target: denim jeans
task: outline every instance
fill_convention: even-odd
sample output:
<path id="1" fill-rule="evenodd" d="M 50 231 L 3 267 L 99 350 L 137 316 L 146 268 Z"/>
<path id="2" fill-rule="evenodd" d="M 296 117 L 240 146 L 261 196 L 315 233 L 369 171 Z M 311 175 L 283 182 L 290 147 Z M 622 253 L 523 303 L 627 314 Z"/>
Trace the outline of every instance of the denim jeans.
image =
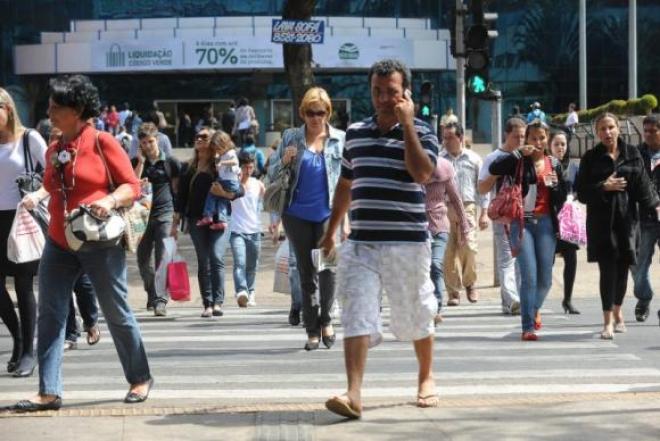
<path id="1" fill-rule="evenodd" d="M 66 326 L 65 339 L 69 341 L 76 342 L 81 333 L 77 325 L 75 304 L 76 302 L 83 321 L 83 329 L 86 331 L 98 323 L 98 306 L 96 302 L 96 295 L 91 281 L 86 274 L 82 274 L 76 282 L 73 289 L 75 296 L 75 303 L 74 296 L 71 296 L 69 304 L 69 314 L 67 318 Z"/>
<path id="2" fill-rule="evenodd" d="M 155 268 L 157 268 L 162 258 L 164 251 L 164 245 L 163 240 L 171 234 L 172 216 L 166 216 L 164 220 L 152 219 L 149 220 L 145 233 L 137 248 L 137 261 L 140 274 L 144 288 L 147 294 L 147 306 L 155 307 L 157 303 L 168 303 L 167 291 L 159 293 L 155 287 Z M 155 248 L 154 264 L 152 264 L 151 256 Z"/>
<path id="3" fill-rule="evenodd" d="M 508 310 L 510 309 L 513 302 L 520 302 L 518 291 L 518 287 L 520 283 L 520 273 L 513 257 L 512 257 L 510 244 L 503 224 L 493 223 L 493 227 L 496 255 L 496 263 L 500 284 L 500 290 L 502 306 Z"/>
<path id="4" fill-rule="evenodd" d="M 111 334 L 127 381 L 131 384 L 143 383 L 151 378 L 147 357 L 138 325 L 127 301 L 127 271 L 125 251 L 120 245 L 99 250 L 75 252 L 61 248 L 48 239 L 40 262 L 39 277 L 38 353 L 39 360 L 40 394 L 61 396 L 62 392 L 61 368 L 65 328 L 71 294 L 74 284 L 83 272 L 87 274 L 95 290 L 108 327 Z"/>
<path id="5" fill-rule="evenodd" d="M 641 238 L 636 265 L 631 268 L 634 284 L 634 295 L 638 300 L 643 301 L 650 302 L 653 296 L 653 290 L 650 281 L 650 269 L 652 262 L 656 244 L 660 250 L 660 222 L 640 222 L 641 234 Z"/>
<path id="6" fill-rule="evenodd" d="M 196 219 L 188 219 L 188 224 L 190 227 L 190 234 L 196 253 L 198 269 L 198 284 L 204 307 L 210 307 L 223 304 L 225 295 L 224 290 L 225 267 L 224 256 L 229 243 L 230 231 L 227 229 L 219 231 L 212 230 L 207 226 L 195 226 Z"/>
<path id="7" fill-rule="evenodd" d="M 231 233 L 230 240 L 233 258 L 233 276 L 236 294 L 242 291 L 253 293 L 255 290 L 255 282 L 261 243 L 261 233 L 254 233 L 250 234 L 244 233 Z"/>
<path id="8" fill-rule="evenodd" d="M 523 237 L 520 252 L 516 259 L 520 271 L 521 279 L 520 291 L 522 332 L 533 331 L 535 314 L 540 310 L 552 284 L 552 272 L 556 241 L 556 237 L 550 216 L 546 215 L 541 217 L 525 220 Z M 511 244 L 514 248 L 519 242 L 519 225 L 516 221 L 511 226 Z"/>
<path id="9" fill-rule="evenodd" d="M 434 285 L 434 292 L 435 296 L 438 301 L 438 312 L 442 307 L 443 302 L 444 268 L 444 259 L 445 251 L 450 233 L 442 232 L 432 236 L 431 249 L 432 253 L 430 275 L 431 273 L 431 279 Z"/>
<path id="10" fill-rule="evenodd" d="M 219 222 L 223 222 L 228 223 L 230 214 L 231 200 L 222 197 L 216 196 L 209 192 L 206 198 L 203 213 L 205 217 L 210 217 Z M 236 180 L 219 180 L 219 182 L 225 191 L 232 193 L 239 191 L 239 182 Z"/>
<path id="11" fill-rule="evenodd" d="M 300 280 L 300 276 L 297 265 L 297 261 L 295 253 L 293 246 L 289 242 L 289 261 L 288 259 L 289 271 L 288 273 L 289 277 L 289 281 L 291 292 L 291 298 L 292 308 L 299 311 L 302 309 L 302 290 Z"/>

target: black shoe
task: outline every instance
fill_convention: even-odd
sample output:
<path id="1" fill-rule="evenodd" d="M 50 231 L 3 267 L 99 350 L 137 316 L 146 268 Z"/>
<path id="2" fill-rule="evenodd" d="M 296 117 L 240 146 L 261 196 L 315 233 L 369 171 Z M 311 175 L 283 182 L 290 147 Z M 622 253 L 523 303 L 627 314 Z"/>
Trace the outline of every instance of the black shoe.
<path id="1" fill-rule="evenodd" d="M 297 326 L 299 325 L 301 321 L 300 316 L 300 310 L 292 307 L 290 310 L 288 319 L 288 323 L 292 326 Z"/>
<path id="2" fill-rule="evenodd" d="M 660 310 L 658 310 L 658 317 L 660 321 Z"/>
<path id="3" fill-rule="evenodd" d="M 317 350 L 319 347 L 319 341 L 313 342 L 308 341 L 303 348 L 307 351 Z"/>
<path id="4" fill-rule="evenodd" d="M 134 393 L 129 391 L 124 399 L 124 403 L 130 404 L 134 404 L 143 402 L 147 400 L 151 389 L 154 383 L 153 377 L 151 378 L 148 383 L 147 393 L 143 394 Z"/>
<path id="5" fill-rule="evenodd" d="M 580 311 L 575 308 L 570 301 L 566 300 L 562 301 L 562 306 L 566 314 L 580 314 Z"/>
<path id="6" fill-rule="evenodd" d="M 635 308 L 635 317 L 638 322 L 645 322 L 647 319 L 650 313 L 649 302 L 645 301 L 639 300 Z"/>
<path id="7" fill-rule="evenodd" d="M 336 341 L 336 334 L 334 334 L 330 336 L 323 336 L 322 339 L 323 344 L 330 350 L 335 343 Z"/>
<path id="8" fill-rule="evenodd" d="M 45 403 L 35 403 L 31 401 L 27 400 L 20 401 L 13 405 L 6 408 L 7 410 L 19 413 L 35 412 L 40 411 L 55 410 L 59 410 L 62 405 L 62 401 L 60 397 L 56 397 L 55 399 L 49 402 Z"/>

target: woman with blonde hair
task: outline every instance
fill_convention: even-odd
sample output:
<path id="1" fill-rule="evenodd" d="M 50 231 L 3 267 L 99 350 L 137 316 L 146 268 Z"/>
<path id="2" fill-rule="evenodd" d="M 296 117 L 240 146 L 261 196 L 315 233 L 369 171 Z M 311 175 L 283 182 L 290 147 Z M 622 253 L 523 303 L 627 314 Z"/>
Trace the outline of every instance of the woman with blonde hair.
<path id="1" fill-rule="evenodd" d="M 36 130 L 29 130 L 22 126 L 13 98 L 5 89 L 0 88 L 0 251 L 0 317 L 12 336 L 13 342 L 12 354 L 7 366 L 7 371 L 15 377 L 31 376 L 35 366 L 33 342 L 36 324 L 36 302 L 33 290 L 33 279 L 37 271 L 38 261 L 20 264 L 14 263 L 8 260 L 6 251 L 8 238 L 18 205 L 21 201 L 21 194 L 15 180 L 26 171 L 26 160 L 45 169 L 46 143 Z M 13 277 L 19 312 L 20 322 L 15 312 L 14 306 L 5 285 L 7 276 Z"/>
<path id="2" fill-rule="evenodd" d="M 207 194 L 232 199 L 242 196 L 243 192 L 241 188 L 235 193 L 226 192 L 216 178 L 215 151 L 211 140 L 229 139 L 228 135 L 224 136 L 214 136 L 217 132 L 207 127 L 201 127 L 195 137 L 195 148 L 193 157 L 188 164 L 186 171 L 181 174 L 179 181 L 177 199 L 172 230 L 172 235 L 176 237 L 178 225 L 183 222 L 184 227 L 190 234 L 195 250 L 198 263 L 198 284 L 203 303 L 202 317 L 207 318 L 223 315 L 222 306 L 224 302 L 224 273 L 225 269 L 224 256 L 229 243 L 230 229 L 212 229 L 207 225 L 197 224 L 203 217 Z"/>
<path id="3" fill-rule="evenodd" d="M 627 286 L 629 268 L 636 263 L 639 234 L 639 217 L 638 206 L 657 211 L 660 217 L 660 201 L 652 186 L 649 176 L 644 170 L 644 161 L 638 149 L 625 143 L 619 136 L 619 119 L 611 113 L 603 113 L 594 121 L 594 130 L 601 142 L 586 153 L 581 160 L 577 181 L 577 189 L 578 199 L 587 206 L 587 261 L 598 263 L 600 274 L 600 293 L 603 312 L 603 329 L 600 335 L 601 339 L 612 340 L 615 333 L 624 333 L 626 329 L 621 309 Z"/>
<path id="4" fill-rule="evenodd" d="M 316 248 L 324 232 L 331 210 L 331 203 L 340 173 L 341 161 L 345 138 L 345 132 L 334 128 L 327 122 L 332 114 L 332 103 L 326 91 L 319 87 L 313 87 L 305 93 L 298 111 L 304 122 L 303 126 L 285 130 L 279 147 L 270 157 L 268 173 L 272 180 L 282 167 L 291 167 L 291 179 L 287 196 L 287 203 L 281 215 L 284 228 L 296 255 L 302 290 L 303 317 L 308 337 L 305 350 L 317 350 L 321 339 L 328 349 L 334 344 L 335 338 L 330 311 L 333 305 L 335 286 L 335 274 L 329 269 L 317 273 L 312 260 L 312 250 Z M 316 300 L 317 287 L 320 294 Z"/>

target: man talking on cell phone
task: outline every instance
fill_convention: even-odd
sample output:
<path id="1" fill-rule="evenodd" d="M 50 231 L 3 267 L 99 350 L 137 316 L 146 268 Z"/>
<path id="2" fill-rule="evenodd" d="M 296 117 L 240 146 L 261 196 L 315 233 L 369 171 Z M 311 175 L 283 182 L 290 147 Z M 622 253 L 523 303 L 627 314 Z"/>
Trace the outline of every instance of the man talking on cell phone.
<path id="1" fill-rule="evenodd" d="M 431 177 L 437 161 L 438 139 L 428 124 L 414 117 L 414 105 L 410 91 L 411 73 L 404 64 L 395 60 L 382 60 L 372 66 L 369 73 L 370 90 L 376 115 L 351 125 L 346 132 L 346 144 L 343 152 L 341 176 L 335 192 L 333 207 L 327 231 L 319 245 L 328 256 L 335 252 L 335 233 L 344 215 L 350 208 L 351 234 L 338 252 L 337 295 L 342 302 L 342 323 L 344 327 L 344 348 L 348 382 L 347 393 L 329 399 L 325 405 L 330 411 L 349 418 L 360 418 L 362 409 L 361 389 L 368 348 L 382 342 L 381 298 L 383 293 L 387 293 L 391 310 L 390 329 L 399 340 L 413 341 L 419 365 L 417 405 L 421 407 L 438 406 L 438 398 L 432 372 L 434 317 L 438 307 L 430 277 L 431 251 L 425 207 L 423 184 Z"/>

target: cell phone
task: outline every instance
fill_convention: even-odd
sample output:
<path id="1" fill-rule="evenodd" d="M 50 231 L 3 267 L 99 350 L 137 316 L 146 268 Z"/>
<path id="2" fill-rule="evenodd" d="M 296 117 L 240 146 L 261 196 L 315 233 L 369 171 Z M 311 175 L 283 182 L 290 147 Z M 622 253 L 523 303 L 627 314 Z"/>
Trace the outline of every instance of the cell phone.
<path id="1" fill-rule="evenodd" d="M 411 89 L 407 88 L 406 88 L 404 92 L 404 94 L 408 99 L 412 99 L 412 93 Z"/>

